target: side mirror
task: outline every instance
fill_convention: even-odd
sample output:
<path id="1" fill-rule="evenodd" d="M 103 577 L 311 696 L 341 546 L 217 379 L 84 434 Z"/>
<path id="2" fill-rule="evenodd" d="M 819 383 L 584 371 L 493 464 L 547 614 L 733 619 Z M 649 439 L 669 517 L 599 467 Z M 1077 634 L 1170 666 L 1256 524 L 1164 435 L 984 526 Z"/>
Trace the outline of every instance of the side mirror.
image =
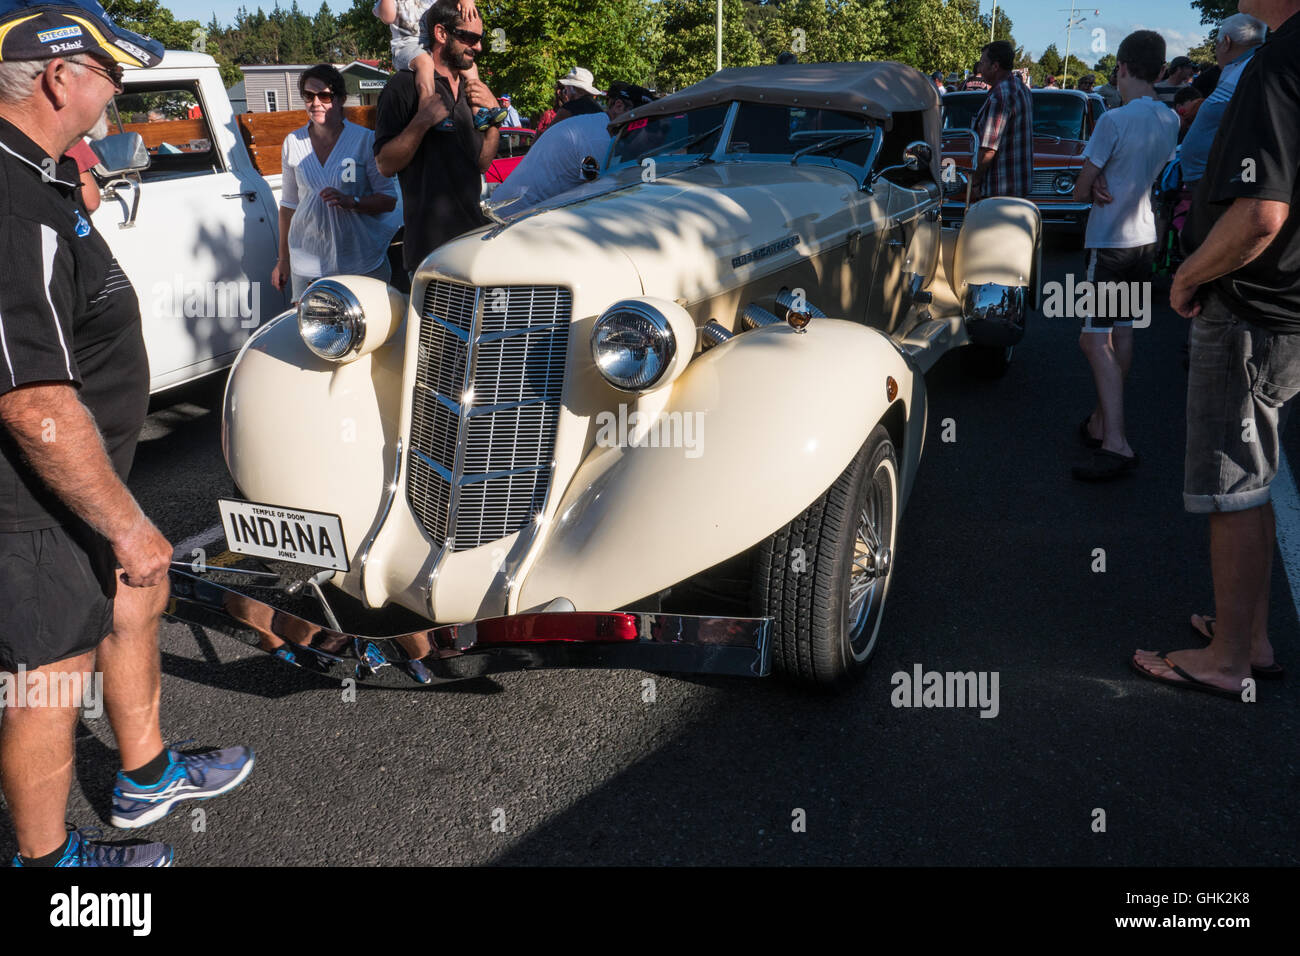
<path id="1" fill-rule="evenodd" d="M 599 176 L 600 168 L 598 160 L 592 156 L 587 156 L 582 161 L 580 165 L 580 171 L 583 179 L 588 182 L 594 181 Z"/>
<path id="2" fill-rule="evenodd" d="M 916 171 L 920 169 L 929 167 L 933 155 L 930 145 L 924 141 L 914 141 L 905 147 L 903 155 L 903 166 L 910 171 Z"/>
<path id="3" fill-rule="evenodd" d="M 124 173 L 146 169 L 150 165 L 151 159 L 141 136 L 138 132 L 126 132 L 105 137 L 90 144 L 99 161 L 93 171 L 102 179 L 107 179 Z"/>

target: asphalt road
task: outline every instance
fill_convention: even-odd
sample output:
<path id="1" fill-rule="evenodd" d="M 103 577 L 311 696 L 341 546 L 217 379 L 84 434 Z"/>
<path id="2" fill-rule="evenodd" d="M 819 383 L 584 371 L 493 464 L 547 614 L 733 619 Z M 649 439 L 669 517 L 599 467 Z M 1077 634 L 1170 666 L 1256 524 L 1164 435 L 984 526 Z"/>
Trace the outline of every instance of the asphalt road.
<path id="1" fill-rule="evenodd" d="M 1181 506 L 1185 323 L 1164 305 L 1138 337 L 1128 402 L 1131 441 L 1144 460 L 1137 475 L 1119 484 L 1086 487 L 1069 476 L 1082 453 L 1073 434 L 1093 395 L 1074 320 L 1036 318 L 1005 379 L 989 384 L 965 378 L 954 355 L 930 373 L 930 440 L 900 534 L 896 574 L 877 655 L 864 681 L 839 697 L 812 696 L 777 681 L 654 679 L 655 702 L 643 701 L 645 673 L 536 671 L 411 693 L 361 688 L 353 704 L 333 684 L 186 625 L 165 621 L 162 636 L 165 738 L 255 747 L 257 768 L 241 790 L 203 805 L 205 821 L 181 811 L 142 833 L 177 844 L 178 864 L 654 864 L 1263 865 L 1297 863 L 1300 820 L 1291 808 L 1297 791 L 1298 674 L 1261 686 L 1251 705 L 1157 687 L 1130 674 L 1125 662 L 1135 646 L 1165 651 L 1194 645 L 1187 615 L 1212 609 L 1205 519 L 1186 515 Z M 178 542 L 216 522 L 215 498 L 233 491 L 218 448 L 219 389 L 206 385 L 174 396 L 148 422 L 131 485 L 167 535 Z M 997 672 L 999 713 L 983 719 L 976 709 L 895 708 L 891 676 L 923 670 Z M 83 721 L 69 820 L 104 826 L 116 755 L 106 719 Z M 1287 579 L 1275 560 L 1271 628 L 1280 661 L 1300 669 L 1300 633 Z M 1047 255 L 1047 280 L 1082 270 L 1080 253 L 1055 242 Z M 0 858 L 14 853 L 13 829 L 0 814 Z M 1300 462 L 1300 430 L 1292 423 L 1287 444 L 1292 462 Z M 1105 550 L 1105 573 L 1093 571 L 1097 548 Z M 939 440 L 949 417 L 957 440 Z"/>

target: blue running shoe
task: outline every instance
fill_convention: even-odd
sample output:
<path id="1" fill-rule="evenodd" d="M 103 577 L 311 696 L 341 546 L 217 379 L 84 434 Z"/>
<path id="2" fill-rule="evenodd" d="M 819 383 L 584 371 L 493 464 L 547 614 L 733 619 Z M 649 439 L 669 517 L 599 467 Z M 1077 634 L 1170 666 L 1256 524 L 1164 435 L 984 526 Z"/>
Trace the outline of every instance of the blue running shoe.
<path id="1" fill-rule="evenodd" d="M 119 770 L 114 786 L 110 824 L 118 828 L 137 828 L 156 822 L 169 814 L 180 801 L 215 797 L 232 790 L 244 781 L 253 768 L 254 754 L 250 749 L 243 746 L 186 753 L 168 748 L 168 765 L 158 783 L 148 787 L 140 786 Z"/>
<path id="2" fill-rule="evenodd" d="M 153 843 L 133 845 L 92 842 L 92 838 L 98 838 L 103 832 L 95 828 L 70 829 L 68 845 L 55 867 L 172 867 L 174 855 L 172 846 L 162 843 Z M 14 867 L 24 867 L 19 855 L 15 854 L 12 863 Z"/>

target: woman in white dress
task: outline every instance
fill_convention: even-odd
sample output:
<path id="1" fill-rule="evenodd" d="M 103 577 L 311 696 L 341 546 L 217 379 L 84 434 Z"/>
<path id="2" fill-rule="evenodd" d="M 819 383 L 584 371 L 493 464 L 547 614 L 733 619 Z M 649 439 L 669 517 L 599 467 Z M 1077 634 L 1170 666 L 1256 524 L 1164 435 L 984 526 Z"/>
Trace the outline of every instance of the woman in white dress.
<path id="1" fill-rule="evenodd" d="M 295 302 L 310 283 L 321 276 L 344 274 L 367 275 L 386 281 L 392 276 L 386 251 L 400 223 L 392 214 L 397 205 L 397 182 L 380 174 L 373 155 L 373 131 L 344 119 L 345 84 L 340 72 L 326 63 L 305 71 L 298 82 L 310 122 L 286 136 L 282 152 L 282 187 L 279 215 L 279 259 L 270 278 L 276 290 L 290 282 Z"/>

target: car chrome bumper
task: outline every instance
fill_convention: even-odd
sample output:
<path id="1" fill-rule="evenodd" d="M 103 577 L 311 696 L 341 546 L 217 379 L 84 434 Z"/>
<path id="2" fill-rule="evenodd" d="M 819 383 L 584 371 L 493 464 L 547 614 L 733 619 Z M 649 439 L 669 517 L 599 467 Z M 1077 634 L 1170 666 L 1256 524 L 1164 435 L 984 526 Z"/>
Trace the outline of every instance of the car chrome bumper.
<path id="1" fill-rule="evenodd" d="M 301 668 L 337 678 L 351 677 L 365 683 L 405 687 L 471 678 L 506 671 L 542 668 L 625 668 L 652 671 L 758 677 L 770 674 L 770 619 L 709 617 L 639 612 L 558 612 L 528 613 L 439 626 L 394 636 L 372 637 L 330 629 L 202 577 L 171 569 L 171 599 L 165 613 L 177 620 L 216 630 Z"/>

